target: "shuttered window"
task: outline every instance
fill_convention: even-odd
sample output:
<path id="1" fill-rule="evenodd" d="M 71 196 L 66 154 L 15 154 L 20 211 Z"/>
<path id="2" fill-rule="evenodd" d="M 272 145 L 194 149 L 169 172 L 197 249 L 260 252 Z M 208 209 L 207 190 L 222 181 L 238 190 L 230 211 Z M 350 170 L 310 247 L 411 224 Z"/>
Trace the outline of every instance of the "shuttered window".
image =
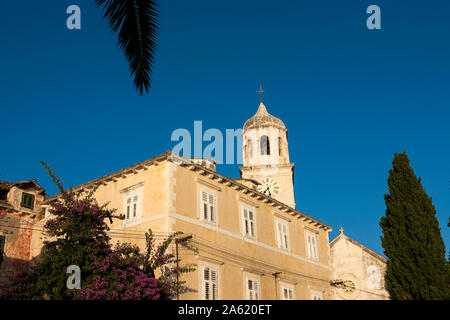
<path id="1" fill-rule="evenodd" d="M 287 222 L 279 220 L 276 221 L 277 229 L 277 243 L 279 248 L 285 249 L 289 249 L 289 239 L 288 226 Z"/>
<path id="2" fill-rule="evenodd" d="M 201 206 L 200 204 L 201 212 L 201 219 L 212 223 L 216 223 L 216 217 L 217 213 L 216 206 L 217 201 L 216 199 L 216 195 L 211 193 L 204 190 L 200 190 L 200 200 Z"/>
<path id="3" fill-rule="evenodd" d="M 4 252 L 5 248 L 6 237 L 0 235 L 0 269 L 3 261 Z"/>
<path id="4" fill-rule="evenodd" d="M 308 259 L 309 258 L 313 260 L 318 260 L 317 240 L 317 239 L 316 235 L 310 232 L 307 232 L 306 238 L 307 238 L 308 255 Z"/>
<path id="5" fill-rule="evenodd" d="M 294 300 L 294 297 L 293 288 L 287 287 L 282 287 L 282 300 Z"/>
<path id="6" fill-rule="evenodd" d="M 260 287 L 259 280 L 252 278 L 247 278 L 247 296 L 248 300 L 259 300 L 260 298 Z"/>
<path id="7" fill-rule="evenodd" d="M 246 207 L 242 206 L 242 217 L 243 227 L 242 225 L 243 230 L 243 234 L 246 236 L 252 237 L 256 237 L 256 221 L 255 214 L 254 210 Z"/>
<path id="8" fill-rule="evenodd" d="M 204 267 L 203 270 L 203 298 L 206 300 L 217 300 L 218 298 L 218 274 L 217 269 L 209 267 Z"/>
<path id="9" fill-rule="evenodd" d="M 27 208 L 32 209 L 34 208 L 34 204 L 35 196 L 32 194 L 27 193 L 23 192 L 22 195 L 21 206 Z"/>
<path id="10" fill-rule="evenodd" d="M 134 195 L 129 195 L 125 197 L 125 220 L 132 220 L 137 218 L 139 214 L 138 210 L 139 210 L 140 205 L 139 201 L 141 200 L 139 195 L 132 194 Z"/>

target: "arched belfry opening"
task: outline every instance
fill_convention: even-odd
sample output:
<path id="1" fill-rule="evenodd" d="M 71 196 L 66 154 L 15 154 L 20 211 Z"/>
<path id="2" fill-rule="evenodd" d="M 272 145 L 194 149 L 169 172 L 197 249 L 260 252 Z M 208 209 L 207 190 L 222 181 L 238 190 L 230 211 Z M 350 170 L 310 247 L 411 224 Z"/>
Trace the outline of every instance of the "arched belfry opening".
<path id="1" fill-rule="evenodd" d="M 270 144 L 269 137 L 266 135 L 262 135 L 260 139 L 260 155 L 270 155 Z"/>

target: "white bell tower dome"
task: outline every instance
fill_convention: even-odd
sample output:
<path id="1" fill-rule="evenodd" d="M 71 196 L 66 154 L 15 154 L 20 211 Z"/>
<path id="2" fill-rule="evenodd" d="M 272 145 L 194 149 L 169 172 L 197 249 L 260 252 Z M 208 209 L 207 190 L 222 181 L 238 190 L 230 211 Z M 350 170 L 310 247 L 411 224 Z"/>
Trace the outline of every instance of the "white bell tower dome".
<path id="1" fill-rule="evenodd" d="M 293 186 L 294 164 L 289 162 L 289 155 L 287 137 L 287 130 L 282 120 L 268 113 L 267 109 L 262 100 L 255 115 L 245 122 L 242 133 L 243 137 L 242 141 L 243 147 L 243 167 L 239 168 L 242 179 L 252 179 L 260 182 L 259 191 L 263 192 L 271 197 L 292 207 L 295 208 L 295 202 Z M 263 92 L 262 89 L 257 92 Z"/>

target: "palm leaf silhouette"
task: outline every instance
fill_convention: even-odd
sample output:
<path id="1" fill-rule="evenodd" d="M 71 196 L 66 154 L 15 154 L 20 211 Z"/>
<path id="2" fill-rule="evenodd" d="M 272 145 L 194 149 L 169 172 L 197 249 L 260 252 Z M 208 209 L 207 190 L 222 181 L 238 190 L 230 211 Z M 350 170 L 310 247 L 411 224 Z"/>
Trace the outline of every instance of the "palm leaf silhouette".
<path id="1" fill-rule="evenodd" d="M 97 6 L 104 8 L 104 18 L 108 20 L 110 26 L 115 34 L 118 30 L 118 44 L 125 54 L 129 64 L 131 75 L 134 79 L 134 85 L 141 95 L 149 90 L 151 83 L 150 77 L 152 70 L 157 44 L 157 40 L 159 25 L 158 19 L 159 15 L 156 2 L 152 0 L 94 0 Z"/>

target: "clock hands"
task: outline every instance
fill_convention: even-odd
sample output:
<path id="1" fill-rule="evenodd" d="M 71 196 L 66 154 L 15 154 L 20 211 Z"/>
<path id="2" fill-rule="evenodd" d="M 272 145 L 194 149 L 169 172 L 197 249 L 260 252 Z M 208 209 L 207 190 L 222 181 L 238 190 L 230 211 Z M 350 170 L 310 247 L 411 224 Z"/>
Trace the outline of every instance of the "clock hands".
<path id="1" fill-rule="evenodd" d="M 272 194 L 271 189 L 273 189 L 273 193 L 277 193 L 278 186 L 277 186 L 276 182 L 266 180 L 263 180 L 260 186 L 258 186 L 258 190 L 263 193 L 271 197 L 272 197 Z M 271 183 L 273 182 L 273 184 Z"/>

